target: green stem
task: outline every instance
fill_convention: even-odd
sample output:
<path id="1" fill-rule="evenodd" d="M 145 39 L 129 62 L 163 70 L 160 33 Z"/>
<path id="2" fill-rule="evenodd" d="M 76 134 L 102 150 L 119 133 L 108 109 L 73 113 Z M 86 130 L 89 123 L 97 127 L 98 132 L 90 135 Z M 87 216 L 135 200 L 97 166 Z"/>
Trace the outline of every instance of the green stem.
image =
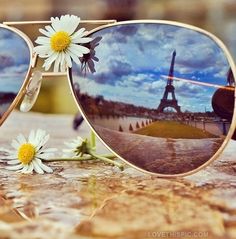
<path id="1" fill-rule="evenodd" d="M 96 147 L 96 137 L 93 131 L 91 130 L 90 138 L 91 142 L 91 147 L 94 148 Z"/>
<path id="2" fill-rule="evenodd" d="M 89 154 L 93 156 L 93 157 L 101 160 L 108 163 L 116 166 L 122 171 L 124 170 L 124 166 L 116 161 L 114 161 L 108 158 L 104 157 L 100 155 L 98 155 L 93 152 L 89 152 Z"/>
<path id="3" fill-rule="evenodd" d="M 66 158 L 55 158 L 45 159 L 47 160 L 43 159 L 45 162 L 61 161 L 78 161 L 93 160 L 94 158 L 94 157 L 90 155 L 87 155 L 82 157 Z"/>
<path id="4" fill-rule="evenodd" d="M 60 161 L 80 161 L 93 160 L 97 158 L 98 157 L 95 157 L 91 155 L 87 155 L 82 157 L 66 158 L 54 158 L 46 159 L 46 160 L 42 158 L 40 159 L 46 162 L 49 161 L 47 162 Z M 107 158 L 111 160 L 117 158 L 115 155 L 99 155 L 103 158 Z"/>
<path id="5" fill-rule="evenodd" d="M 99 155 L 106 158 L 113 159 L 117 158 L 117 156 L 113 155 L 109 154 L 111 155 L 106 154 L 108 155 L 103 154 L 105 155 Z"/>

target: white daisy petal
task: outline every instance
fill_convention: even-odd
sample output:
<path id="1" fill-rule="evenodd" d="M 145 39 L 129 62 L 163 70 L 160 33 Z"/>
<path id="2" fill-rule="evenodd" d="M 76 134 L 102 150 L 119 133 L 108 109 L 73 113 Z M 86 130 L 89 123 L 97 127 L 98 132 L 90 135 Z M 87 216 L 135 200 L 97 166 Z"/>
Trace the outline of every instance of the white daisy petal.
<path id="1" fill-rule="evenodd" d="M 39 32 L 46 36 L 50 38 L 52 36 L 52 32 L 51 34 L 50 32 L 43 29 L 39 29 Z"/>
<path id="2" fill-rule="evenodd" d="M 48 153 L 54 153 L 59 150 L 56 148 L 47 148 L 45 149 L 41 149 L 37 152 L 40 153 L 42 152 L 43 154 Z"/>
<path id="3" fill-rule="evenodd" d="M 64 142 L 64 143 L 67 147 L 71 147 L 71 143 L 69 142 Z M 72 145 L 72 147 L 73 147 L 73 146 Z"/>
<path id="4" fill-rule="evenodd" d="M 52 27 L 55 31 L 56 32 L 61 30 L 60 23 L 60 21 L 58 17 L 53 18 L 52 16 L 51 19 L 51 23 Z"/>
<path id="5" fill-rule="evenodd" d="M 74 148 L 76 146 L 82 145 L 81 144 L 85 141 L 77 140 L 76 141 L 72 141 L 71 143 L 71 147 Z"/>
<path id="6" fill-rule="evenodd" d="M 65 56 L 66 61 L 66 65 L 70 68 L 72 67 L 72 63 L 70 55 L 66 53 Z"/>
<path id="7" fill-rule="evenodd" d="M 48 25 L 49 26 L 45 26 L 45 28 L 51 35 L 55 34 L 55 30 L 50 26 Z"/>
<path id="8" fill-rule="evenodd" d="M 61 23 L 59 18 L 57 16 L 54 20 L 54 24 L 55 28 L 53 28 L 57 31 L 62 31 L 63 29 L 62 25 L 59 23 Z"/>
<path id="9" fill-rule="evenodd" d="M 7 156 L 3 156 L 5 157 L 1 160 L 7 160 L 5 161 L 13 160 L 17 159 L 17 155 L 9 155 Z"/>
<path id="10" fill-rule="evenodd" d="M 42 67 L 47 71 L 50 69 L 51 65 L 52 64 L 48 64 L 45 62 Z"/>
<path id="11" fill-rule="evenodd" d="M 61 28 L 60 29 L 64 31 L 68 32 L 68 26 L 71 25 L 69 15 L 63 15 L 65 16 L 61 16 L 60 19 L 60 26 Z"/>
<path id="12" fill-rule="evenodd" d="M 45 138 L 41 138 L 38 142 L 38 147 L 37 148 L 38 150 L 46 144 L 50 137 L 51 136 L 47 135 L 45 136 L 43 137 Z"/>
<path id="13" fill-rule="evenodd" d="M 66 153 L 72 152 L 72 149 L 63 149 L 62 151 Z"/>
<path id="14" fill-rule="evenodd" d="M 60 66 L 61 72 L 64 72 L 65 70 L 65 55 L 62 51 L 61 55 L 61 59 Z"/>
<path id="15" fill-rule="evenodd" d="M 28 138 L 28 141 L 32 143 L 33 144 L 35 144 L 34 140 L 35 138 L 35 131 L 33 130 L 31 130 Z"/>
<path id="16" fill-rule="evenodd" d="M 77 142 L 81 142 L 81 144 L 84 140 L 82 137 L 78 136 L 77 137 L 74 141 Z"/>
<path id="17" fill-rule="evenodd" d="M 57 153 L 57 149 L 53 149 L 53 148 L 47 151 L 47 149 L 44 149 L 42 146 L 37 152 L 37 156 L 40 157 L 44 157 L 46 154 L 46 156 L 49 155 L 54 155 L 55 153 L 56 151 Z"/>
<path id="18" fill-rule="evenodd" d="M 68 30 L 67 31 L 69 35 L 70 35 L 75 31 L 78 26 L 80 22 L 80 18 L 75 16 L 72 16 L 71 20 L 71 24 L 68 24 L 67 28 Z"/>
<path id="19" fill-rule="evenodd" d="M 78 38 L 80 38 L 85 31 L 85 28 L 82 28 L 80 29 L 75 33 L 71 36 L 72 41 Z"/>
<path id="20" fill-rule="evenodd" d="M 36 43 L 41 44 L 48 44 L 49 46 L 50 42 L 50 38 L 46 37 L 39 36 L 35 41 Z"/>
<path id="21" fill-rule="evenodd" d="M 72 43 L 70 47 L 69 48 L 70 51 L 79 56 L 83 56 L 83 54 L 88 54 L 90 51 L 88 48 L 80 45 L 74 44 Z"/>
<path id="22" fill-rule="evenodd" d="M 32 161 L 29 165 L 28 169 L 26 173 L 30 173 L 28 174 L 32 173 L 33 169 L 34 169 L 33 166 Z"/>
<path id="23" fill-rule="evenodd" d="M 29 165 L 27 164 L 28 165 L 24 165 L 24 167 L 19 171 L 22 173 L 24 173 L 28 171 Z"/>
<path id="24" fill-rule="evenodd" d="M 38 164 L 42 170 L 48 173 L 52 173 L 53 171 L 51 168 L 42 163 L 43 162 L 39 159 L 37 158 L 35 159 Z"/>
<path id="25" fill-rule="evenodd" d="M 12 140 L 11 146 L 16 149 L 18 149 L 20 145 L 20 143 L 18 141 L 14 140 Z"/>
<path id="26" fill-rule="evenodd" d="M 22 144 L 26 143 L 26 141 L 25 137 L 21 134 L 17 136 L 17 139 L 20 144 Z"/>
<path id="27" fill-rule="evenodd" d="M 33 162 L 32 160 L 33 167 L 35 172 L 39 174 L 44 174 L 44 172 L 35 160 Z"/>
<path id="28" fill-rule="evenodd" d="M 77 156 L 76 154 L 78 154 L 78 147 L 82 145 L 81 144 L 84 142 L 84 138 L 83 140 L 82 138 L 78 136 L 77 138 L 72 140 L 68 142 L 64 142 L 64 144 L 68 147 L 67 149 L 63 149 L 62 152 L 64 153 L 63 157 L 71 157 L 69 158 Z"/>
<path id="29" fill-rule="evenodd" d="M 55 153 L 47 153 L 43 154 L 38 154 L 34 156 L 42 160 L 47 160 L 51 159 L 55 157 L 54 154 Z"/>
<path id="30" fill-rule="evenodd" d="M 37 129 L 36 133 L 35 131 L 35 144 L 37 144 L 37 145 L 41 143 L 42 138 L 46 135 L 46 132 L 40 129 Z"/>
<path id="31" fill-rule="evenodd" d="M 6 163 L 10 165 L 19 164 L 20 163 L 18 159 L 13 159 L 15 160 L 10 160 Z"/>
<path id="32" fill-rule="evenodd" d="M 72 52 L 71 52 L 69 48 L 68 51 L 69 52 L 71 57 L 76 64 L 80 65 L 81 63 L 81 62 L 78 56 Z"/>
<path id="33" fill-rule="evenodd" d="M 84 38 L 79 38 L 72 40 L 72 43 L 81 43 L 79 44 L 87 43 L 92 41 L 92 38 L 86 37 Z"/>
<path id="34" fill-rule="evenodd" d="M 38 153 L 34 156 L 44 160 L 46 159 L 50 159 L 55 157 L 55 152 L 40 152 L 42 153 Z"/>
<path id="35" fill-rule="evenodd" d="M 10 166 L 6 166 L 6 169 L 10 170 L 14 170 L 14 171 L 22 169 L 24 166 L 23 164 L 17 164 L 19 165 Z"/>
<path id="36" fill-rule="evenodd" d="M 87 36 L 89 33 L 89 31 L 84 31 L 84 34 L 83 32 L 82 37 Z"/>
<path id="37" fill-rule="evenodd" d="M 48 56 L 51 49 L 49 45 L 42 45 L 34 47 L 34 51 L 41 57 L 46 56 Z"/>
<path id="38" fill-rule="evenodd" d="M 59 53 L 56 52 L 54 53 L 49 57 L 47 58 L 49 59 L 45 60 L 45 64 L 50 65 L 55 61 L 58 56 Z"/>
<path id="39" fill-rule="evenodd" d="M 59 70 L 60 61 L 61 57 L 61 54 L 59 54 L 59 55 L 55 62 L 54 67 L 54 72 L 58 72 Z"/>
<path id="40" fill-rule="evenodd" d="M 3 148 L 0 148 L 0 152 L 6 153 L 10 154 L 8 153 L 11 153 L 11 150 Z"/>

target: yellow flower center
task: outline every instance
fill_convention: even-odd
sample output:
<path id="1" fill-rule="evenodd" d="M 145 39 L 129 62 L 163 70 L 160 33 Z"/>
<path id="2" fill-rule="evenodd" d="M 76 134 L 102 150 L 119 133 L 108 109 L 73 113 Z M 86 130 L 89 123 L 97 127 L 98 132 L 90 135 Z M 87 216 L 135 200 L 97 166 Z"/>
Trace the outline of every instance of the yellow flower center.
<path id="1" fill-rule="evenodd" d="M 69 34 L 68 33 L 63 31 L 58 31 L 60 32 L 57 32 L 51 37 L 50 42 L 51 47 L 54 51 L 59 52 L 66 50 L 69 46 L 71 42 L 71 38 Z"/>
<path id="2" fill-rule="evenodd" d="M 31 162 L 35 155 L 36 151 L 35 146 L 29 143 L 25 143 L 21 145 L 18 150 L 18 158 L 21 163 L 26 165 L 27 164 Z"/>

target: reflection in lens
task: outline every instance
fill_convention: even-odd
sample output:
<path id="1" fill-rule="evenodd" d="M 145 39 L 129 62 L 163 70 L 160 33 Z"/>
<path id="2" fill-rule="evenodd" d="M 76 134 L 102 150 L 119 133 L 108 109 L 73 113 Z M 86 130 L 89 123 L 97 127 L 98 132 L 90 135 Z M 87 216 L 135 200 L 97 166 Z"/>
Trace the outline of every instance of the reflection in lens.
<path id="1" fill-rule="evenodd" d="M 84 56 L 80 58 L 81 64 L 81 72 L 83 72 L 85 76 L 87 72 L 95 73 L 96 72 L 95 67 L 95 63 L 93 62 L 97 62 L 100 60 L 96 57 L 96 53 L 95 49 L 99 44 L 99 43 L 102 38 L 103 37 L 96 37 L 90 42 L 86 44 L 83 45 L 91 50 L 90 51 L 89 53 L 84 55 Z"/>
<path id="2" fill-rule="evenodd" d="M 26 43 L 24 39 L 17 34 L 10 30 L 0 27 L 0 120 L 7 111 L 14 100 L 22 85 L 27 73 L 29 67 L 30 59 L 30 53 L 29 48 Z"/>
<path id="3" fill-rule="evenodd" d="M 106 28 L 92 34 L 92 38 L 100 38 L 100 44 L 93 49 L 97 60 L 93 65 L 96 70 L 84 74 L 80 67 L 73 65 L 72 74 L 72 82 L 75 94 L 81 107 L 91 124 L 106 144 L 115 152 L 127 161 L 140 168 L 148 171 L 163 174 L 176 174 L 188 172 L 199 167 L 211 158 L 217 151 L 222 144 L 230 126 L 231 121 L 215 113 L 212 107 L 212 98 L 217 89 L 227 88 L 227 75 L 230 67 L 226 57 L 220 47 L 209 37 L 196 31 L 182 27 L 163 24 L 137 24 L 118 25 Z"/>

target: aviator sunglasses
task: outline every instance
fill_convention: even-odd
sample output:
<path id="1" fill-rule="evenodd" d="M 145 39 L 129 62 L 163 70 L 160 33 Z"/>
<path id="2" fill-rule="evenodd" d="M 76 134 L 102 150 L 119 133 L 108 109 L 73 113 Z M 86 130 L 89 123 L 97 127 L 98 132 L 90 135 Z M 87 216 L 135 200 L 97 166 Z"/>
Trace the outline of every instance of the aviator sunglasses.
<path id="1" fill-rule="evenodd" d="M 73 28 L 70 24 L 64 24 L 63 28 L 69 28 L 68 33 L 58 26 L 63 17 L 47 22 L 16 22 L 0 24 L 0 126 L 3 122 L 20 101 L 20 110 L 25 112 L 30 110 L 37 98 L 43 77 L 67 77 L 71 91 L 82 116 L 105 146 L 122 160 L 139 170 L 164 177 L 183 176 L 199 171 L 219 156 L 233 135 L 236 125 L 235 107 L 235 81 L 236 69 L 233 59 L 225 45 L 217 37 L 202 29 L 189 25 L 177 22 L 157 20 L 143 20 L 118 22 L 112 21 L 80 21 L 80 26 L 89 26 L 89 31 L 80 30 L 72 36 Z M 41 32 L 50 39 L 50 44 L 45 37 L 36 41 L 40 46 L 34 48 L 33 41 L 23 31 L 28 28 L 42 27 Z M 75 43 L 74 52 L 65 46 L 71 42 Z M 54 45 L 55 35 L 62 41 L 61 45 Z M 48 53 L 44 45 L 55 49 L 54 53 Z M 42 70 L 42 60 L 46 60 L 44 66 L 47 71 Z M 79 52 L 77 58 L 75 52 Z M 38 49 L 39 53 L 33 50 Z"/>

